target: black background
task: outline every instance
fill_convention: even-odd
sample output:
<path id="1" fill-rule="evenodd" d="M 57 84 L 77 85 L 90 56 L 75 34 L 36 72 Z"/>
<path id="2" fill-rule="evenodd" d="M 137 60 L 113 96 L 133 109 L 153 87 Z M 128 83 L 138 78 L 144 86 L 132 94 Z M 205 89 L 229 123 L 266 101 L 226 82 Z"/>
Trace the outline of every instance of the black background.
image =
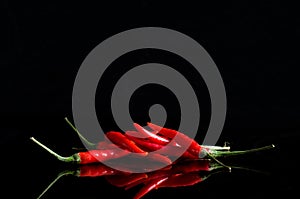
<path id="1" fill-rule="evenodd" d="M 27 198 L 35 198 L 65 165 L 58 162 L 30 141 L 29 137 L 34 136 L 61 154 L 66 155 L 74 153 L 72 147 L 81 145 L 80 141 L 64 121 L 64 117 L 72 118 L 72 88 L 79 67 L 90 51 L 102 41 L 115 34 L 133 28 L 151 26 L 170 28 L 181 32 L 193 38 L 204 47 L 216 63 L 224 81 L 227 95 L 227 115 L 224 129 L 219 141 L 220 146 L 227 140 L 234 149 L 246 149 L 274 143 L 277 147 L 274 153 L 264 153 L 243 161 L 250 165 L 270 171 L 272 175 L 267 177 L 249 173 L 235 173 L 216 178 L 207 183 L 193 187 L 161 190 L 148 194 L 148 198 L 166 196 L 180 198 L 191 193 L 191 197 L 270 198 L 280 194 L 289 196 L 297 191 L 293 182 L 293 174 L 296 170 L 297 149 L 300 128 L 299 61 L 299 17 L 296 5 L 282 1 L 229 1 L 223 2 L 201 1 L 196 4 L 188 2 L 157 2 L 144 0 L 140 1 L 100 3 L 96 4 L 71 2 L 27 2 L 1 1 L 2 32 L 6 33 L 1 43 L 3 48 L 1 61 L 1 139 L 2 161 L 5 184 L 12 196 L 19 194 Z M 102 178 L 89 180 L 67 177 L 52 188 L 46 197 L 53 198 L 67 196 L 77 198 L 98 198 L 107 193 L 113 197 L 121 194 L 125 198 L 132 198 L 134 191 L 127 192 L 109 185 Z M 173 115 L 179 114 L 176 99 L 164 102 L 158 99 L 141 101 L 155 91 L 154 87 L 147 92 L 136 94 L 136 101 L 130 106 L 133 117 L 139 122 L 144 123 L 148 118 L 146 106 L 152 103 L 168 103 L 169 127 L 176 127 L 178 120 Z M 136 64 L 158 59 L 157 54 L 147 52 L 123 60 L 125 65 Z M 107 76 L 106 81 L 102 83 L 104 93 L 108 92 L 116 80 Z M 101 104 L 110 99 L 97 95 L 97 111 L 107 110 Z M 107 129 L 116 128 L 107 115 L 100 121 Z M 117 66 L 111 73 L 118 73 Z M 173 64 L 166 57 L 167 63 Z M 205 100 L 201 106 L 205 107 Z"/>

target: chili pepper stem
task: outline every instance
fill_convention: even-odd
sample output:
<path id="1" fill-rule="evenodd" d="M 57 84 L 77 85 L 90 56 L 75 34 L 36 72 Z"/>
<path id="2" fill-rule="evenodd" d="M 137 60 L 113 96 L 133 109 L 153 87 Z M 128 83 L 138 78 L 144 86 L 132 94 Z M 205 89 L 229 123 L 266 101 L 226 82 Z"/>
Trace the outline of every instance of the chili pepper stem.
<path id="1" fill-rule="evenodd" d="M 201 145 L 202 148 L 205 148 L 209 150 L 216 150 L 225 151 L 229 151 L 230 150 L 230 146 L 222 146 L 224 147 L 220 146 L 215 146 L 205 145 Z"/>
<path id="2" fill-rule="evenodd" d="M 212 151 L 210 152 L 211 156 L 216 157 L 224 157 L 238 155 L 248 154 L 261 151 L 266 150 L 272 149 L 275 148 L 275 145 L 272 144 L 272 145 L 262 147 L 258 148 L 251 149 L 242 151 Z"/>
<path id="3" fill-rule="evenodd" d="M 44 191 L 36 198 L 39 199 L 54 185 L 61 177 L 68 175 L 75 175 L 78 173 L 75 171 L 65 170 L 67 171 L 64 171 L 58 174 L 56 178 L 44 189 Z"/>
<path id="4" fill-rule="evenodd" d="M 209 157 L 215 161 L 217 163 L 222 166 L 226 168 L 228 168 L 229 172 L 231 171 L 231 167 L 226 165 L 220 161 L 216 158 L 215 158 L 213 154 L 212 154 L 206 150 L 205 151 L 206 153 L 208 157 Z"/>
<path id="5" fill-rule="evenodd" d="M 79 156 L 76 154 L 73 155 L 68 157 L 64 157 L 58 154 L 52 150 L 50 149 L 46 146 L 37 140 L 33 137 L 30 137 L 31 140 L 43 148 L 59 160 L 65 162 L 78 162 L 79 160 Z"/>
<path id="6" fill-rule="evenodd" d="M 83 136 L 73 124 L 69 121 L 67 117 L 64 118 L 65 120 L 70 126 L 77 134 L 81 139 L 82 140 L 89 146 L 91 147 L 95 147 L 96 145 L 96 144 L 89 141 Z"/>

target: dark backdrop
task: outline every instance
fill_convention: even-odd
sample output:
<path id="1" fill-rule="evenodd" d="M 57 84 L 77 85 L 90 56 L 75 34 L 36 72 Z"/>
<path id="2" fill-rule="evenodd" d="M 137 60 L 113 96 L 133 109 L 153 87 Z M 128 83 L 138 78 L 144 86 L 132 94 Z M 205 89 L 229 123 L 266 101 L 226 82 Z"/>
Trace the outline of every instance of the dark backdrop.
<path id="1" fill-rule="evenodd" d="M 30 136 L 35 136 L 60 153 L 67 155 L 72 153 L 71 147 L 80 146 L 80 141 L 63 120 L 66 116 L 72 119 L 71 101 L 73 84 L 79 67 L 89 52 L 103 40 L 117 33 L 133 28 L 148 26 L 155 26 L 169 28 L 179 31 L 195 39 L 206 49 L 217 65 L 224 81 L 227 95 L 227 116 L 223 132 L 218 144 L 228 141 L 233 148 L 244 149 L 273 143 L 278 146 L 278 155 L 265 164 L 274 171 L 280 168 L 295 168 L 291 161 L 295 159 L 299 137 L 300 123 L 299 66 L 298 45 L 300 29 L 297 6 L 281 1 L 234 1 L 218 2 L 204 1 L 196 4 L 188 2 L 158 2 L 142 0 L 138 1 L 101 3 L 96 4 L 69 2 L 25 2 L 1 1 L 2 32 L 6 33 L 1 44 L 3 50 L 0 62 L 2 71 L 1 76 L 1 150 L 6 151 L 4 161 L 10 170 L 8 182 L 21 182 L 19 186 L 27 190 L 28 197 L 35 196 L 40 192 L 59 170 L 58 163 L 28 140 Z M 131 113 L 138 122 L 146 122 L 148 116 L 143 104 L 168 103 L 162 99 L 141 101 L 157 89 L 151 87 L 149 92 L 143 91 L 136 94 L 136 100 L 131 107 Z M 143 52 L 124 60 L 128 65 L 158 59 L 156 53 Z M 291 182 L 291 175 L 285 175 L 278 180 L 283 182 L 277 191 L 283 194 L 291 193 L 296 188 Z M 116 128 L 109 117 L 104 117 L 101 122 L 107 129 Z M 178 107 L 175 100 L 170 100 L 169 114 L 178 113 Z M 102 111 L 108 108 L 100 106 L 108 99 L 97 96 L 97 110 Z M 107 77 L 107 81 L 102 83 L 104 91 L 112 86 L 115 80 Z M 170 117 L 169 126 L 176 126 L 176 117 Z M 202 105 L 205 109 L 207 102 L 204 101 Z M 112 70 L 111 74 L 119 72 Z M 173 59 L 169 58 L 170 65 Z"/>

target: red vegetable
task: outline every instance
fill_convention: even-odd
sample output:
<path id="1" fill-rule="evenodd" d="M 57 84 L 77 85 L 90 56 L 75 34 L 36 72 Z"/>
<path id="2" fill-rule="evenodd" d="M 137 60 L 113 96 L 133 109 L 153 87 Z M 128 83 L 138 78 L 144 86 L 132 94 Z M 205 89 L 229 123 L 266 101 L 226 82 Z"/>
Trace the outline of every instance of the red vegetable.
<path id="1" fill-rule="evenodd" d="M 136 143 L 136 145 L 140 147 L 142 149 L 149 152 L 155 151 L 160 149 L 165 145 L 157 144 L 159 143 L 154 143 L 149 140 L 144 138 L 140 138 L 135 136 L 132 136 L 132 131 L 126 131 L 125 136 L 129 139 Z M 135 131 L 134 133 L 136 133 Z"/>
<path id="2" fill-rule="evenodd" d="M 118 132 L 111 131 L 111 132 L 106 133 L 107 138 L 115 144 L 123 149 L 125 149 L 131 152 L 136 153 L 140 153 L 144 155 L 145 155 L 149 154 L 143 150 L 136 145 L 136 143 L 131 140 L 130 140 L 125 136 L 122 133 Z M 99 145 L 98 146 L 99 148 Z"/>
<path id="3" fill-rule="evenodd" d="M 160 135 L 166 138 L 170 139 L 174 139 L 176 135 L 177 139 L 174 141 L 179 145 L 184 145 L 187 143 L 191 143 L 190 147 L 189 145 L 188 151 L 193 155 L 199 157 L 197 158 L 202 158 L 208 156 L 211 158 L 215 159 L 216 157 L 220 157 L 238 155 L 255 152 L 257 152 L 262 150 L 271 149 L 275 147 L 273 144 L 268 146 L 253 149 L 241 151 L 226 151 L 229 147 L 211 146 L 202 146 L 184 134 L 175 130 L 161 127 L 152 123 L 148 122 L 148 126 Z"/>
<path id="4" fill-rule="evenodd" d="M 86 164 L 102 162 L 113 159 L 119 158 L 129 154 L 130 152 L 125 150 L 113 149 L 108 149 L 106 150 L 91 150 L 84 152 L 80 152 L 73 155 L 70 157 L 74 157 L 76 163 L 82 164 Z M 79 157 L 79 160 L 76 158 Z"/>
<path id="5" fill-rule="evenodd" d="M 180 132 L 170 129 L 161 127 L 157 125 L 150 123 L 147 124 L 154 131 L 152 132 L 145 129 L 134 122 L 134 126 L 142 136 L 134 137 L 138 132 L 127 131 L 124 136 L 121 132 L 108 132 L 106 137 L 118 146 L 103 142 L 98 143 L 98 150 L 92 150 L 85 152 L 80 152 L 68 157 L 63 157 L 55 153 L 37 141 L 33 137 L 32 140 L 34 141 L 58 158 L 59 160 L 67 162 L 76 162 L 80 164 L 87 164 L 119 158 L 129 154 L 131 151 L 135 154 L 147 155 L 149 152 L 159 150 L 161 154 L 157 154 L 155 158 L 162 163 L 171 163 L 170 159 L 166 156 L 174 156 L 189 159 L 197 159 L 207 157 L 213 159 L 218 163 L 230 169 L 230 168 L 215 158 L 220 157 L 244 154 L 274 148 L 274 145 L 243 151 L 223 151 L 228 149 L 228 147 L 210 146 L 202 146 L 192 139 Z M 65 118 L 66 120 L 82 139 L 83 141 L 92 146 L 96 146 L 96 144 L 90 142 L 82 136 L 74 126 Z M 187 151 L 182 154 L 178 154 L 180 147 L 188 147 Z M 170 145 L 171 139 L 174 144 Z M 148 158 L 153 158 L 151 154 Z"/>
<path id="6" fill-rule="evenodd" d="M 32 140 L 46 150 L 53 155 L 59 160 L 65 162 L 71 162 L 79 164 L 89 164 L 93 163 L 102 162 L 113 159 L 119 158 L 129 154 L 130 152 L 126 150 L 122 150 L 118 148 L 113 149 L 101 150 L 91 150 L 83 152 L 76 153 L 71 156 L 67 157 L 64 157 L 59 155 L 35 139 L 36 138 L 31 137 L 31 141 Z"/>
<path id="7" fill-rule="evenodd" d="M 139 125 L 140 124 L 134 123 L 134 126 L 137 130 L 139 132 L 145 137 L 148 139 L 153 143 L 159 144 L 161 145 L 165 145 L 169 143 L 169 140 L 150 132 Z"/>
<path id="8" fill-rule="evenodd" d="M 161 127 L 152 123 L 148 122 L 148 126 L 159 134 L 171 140 L 175 138 L 176 137 L 177 139 L 175 140 L 176 144 L 181 145 L 185 145 L 188 143 L 190 143 L 190 145 L 188 149 L 189 152 L 196 157 L 198 157 L 201 150 L 201 145 L 199 144 L 194 140 L 190 138 L 184 134 L 175 130 L 170 129 Z"/>
<path id="9" fill-rule="evenodd" d="M 167 146 L 156 143 L 151 142 L 149 139 L 140 138 L 132 136 L 133 135 L 136 133 L 128 130 L 125 134 L 126 137 L 131 140 L 135 142 L 137 146 L 138 146 L 142 149 L 149 152 L 160 150 L 161 150 L 160 153 L 164 155 L 171 156 L 175 156 L 177 157 L 181 155 L 182 158 L 193 159 L 197 159 L 198 157 L 198 155 L 196 156 L 192 154 L 188 151 L 186 151 L 182 154 L 177 154 L 177 149 L 175 149 L 179 146 L 171 146 L 167 145 Z"/>
<path id="10" fill-rule="evenodd" d="M 147 125 L 154 131 L 152 132 L 145 129 L 138 124 L 134 123 L 134 127 L 143 135 L 138 135 L 137 132 L 129 131 L 126 132 L 125 136 L 135 142 L 135 144 L 143 150 L 149 152 L 157 150 L 168 144 L 168 147 L 163 150 L 165 150 L 163 155 L 171 155 L 178 156 L 176 148 L 169 147 L 169 141 L 176 138 L 174 147 L 181 147 L 187 145 L 187 143 L 191 143 L 187 150 L 181 157 L 191 159 L 195 159 L 208 157 L 213 159 L 220 164 L 225 165 L 216 159 L 218 157 L 230 156 L 234 155 L 238 155 L 255 152 L 268 149 L 274 148 L 276 146 L 272 145 L 263 147 L 244 151 L 229 151 L 230 147 L 212 146 L 202 146 L 195 141 L 184 134 L 175 130 L 161 127 L 152 123 L 148 122 Z M 83 137 L 73 125 L 65 118 L 68 123 L 87 144 L 94 146 L 95 144 L 91 143 Z M 134 137 L 139 138 L 135 139 Z"/>

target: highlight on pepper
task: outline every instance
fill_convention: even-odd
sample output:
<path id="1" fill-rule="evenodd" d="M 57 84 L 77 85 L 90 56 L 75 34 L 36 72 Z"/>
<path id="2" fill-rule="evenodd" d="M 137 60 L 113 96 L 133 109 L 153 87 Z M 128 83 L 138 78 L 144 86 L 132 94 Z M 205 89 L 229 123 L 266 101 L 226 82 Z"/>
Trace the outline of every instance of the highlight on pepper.
<path id="1" fill-rule="evenodd" d="M 185 134 L 172 129 L 161 127 L 152 123 L 146 123 L 151 130 L 147 130 L 135 122 L 132 126 L 136 129 L 123 132 L 110 131 L 106 133 L 106 140 L 96 143 L 92 143 L 85 139 L 69 120 L 65 118 L 67 122 L 84 142 L 93 148 L 92 149 L 80 151 L 69 156 L 63 156 L 55 152 L 33 137 L 29 138 L 34 142 L 60 161 L 70 163 L 75 163 L 80 167 L 73 171 L 67 171 L 60 173 L 56 179 L 49 185 L 39 197 L 40 198 L 60 177 L 71 174 L 80 177 L 94 177 L 105 176 L 108 182 L 118 187 L 122 187 L 127 190 L 140 184 L 144 185 L 138 193 L 134 197 L 134 199 L 139 199 L 154 189 L 162 187 L 167 187 L 190 186 L 201 182 L 216 171 L 220 169 L 225 170 L 230 172 L 232 168 L 239 168 L 226 165 L 219 158 L 231 156 L 244 155 L 271 149 L 276 148 L 273 144 L 257 148 L 237 151 L 231 151 L 229 146 L 214 146 L 202 145 Z M 117 160 L 122 160 L 123 157 L 138 158 L 147 157 L 147 163 L 142 165 L 146 167 L 144 173 L 137 173 L 133 172 L 135 165 L 126 165 L 128 162 L 115 162 L 114 169 L 103 164 L 108 161 L 112 164 Z M 169 157 L 178 156 L 177 149 L 186 143 L 191 143 L 187 150 L 173 163 Z M 147 166 L 151 167 L 156 164 L 164 165 L 163 168 L 148 172 Z M 150 153 L 159 149 L 161 153 Z M 174 144 L 170 144 L 172 140 Z"/>

